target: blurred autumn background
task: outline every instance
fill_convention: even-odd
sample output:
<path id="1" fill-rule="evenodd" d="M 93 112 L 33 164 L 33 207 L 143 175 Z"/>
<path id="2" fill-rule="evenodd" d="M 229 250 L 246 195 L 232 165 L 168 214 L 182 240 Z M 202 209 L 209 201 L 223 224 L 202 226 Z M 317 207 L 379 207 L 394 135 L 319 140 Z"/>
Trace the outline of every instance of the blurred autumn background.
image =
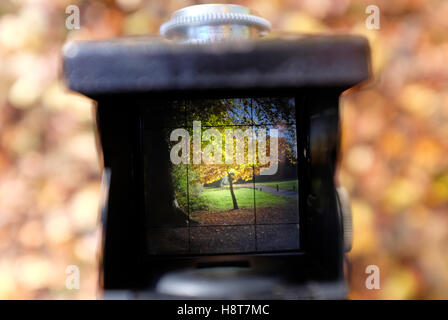
<path id="1" fill-rule="evenodd" d="M 337 179 L 350 192 L 354 219 L 354 245 L 351 254 L 350 297 L 373 299 L 448 298 L 448 63 L 448 2 L 443 0 L 352 1 L 348 0 L 236 0 L 231 2 L 248 6 L 272 22 L 274 31 L 363 34 L 371 41 L 374 77 L 370 82 L 343 95 L 341 113 L 343 126 L 342 161 Z M 159 26 L 174 10 L 202 2 L 190 1 L 111 0 L 107 1 L 57 0 L 1 0 L 0 8 L 0 299 L 70 298 L 95 298 L 97 278 L 96 254 L 97 234 L 96 227 L 99 197 L 100 171 L 95 148 L 90 100 L 67 92 L 61 80 L 61 47 L 65 41 L 73 39 L 103 39 L 124 35 L 157 34 Z M 365 268 L 371 264 L 379 265 L 381 272 L 381 290 L 365 289 Z M 66 8 L 70 5 L 80 6 L 81 29 L 69 31 L 65 28 Z M 381 9 L 380 30 L 367 30 L 365 8 L 373 3 Z M 80 290 L 67 290 L 65 286 L 67 265 L 78 265 L 81 272 Z"/>

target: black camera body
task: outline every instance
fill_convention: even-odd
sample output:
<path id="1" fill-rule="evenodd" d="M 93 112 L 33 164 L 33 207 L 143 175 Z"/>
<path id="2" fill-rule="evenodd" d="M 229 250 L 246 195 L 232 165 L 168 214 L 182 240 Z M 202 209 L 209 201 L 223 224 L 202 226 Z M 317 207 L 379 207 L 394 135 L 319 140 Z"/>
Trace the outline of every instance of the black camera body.
<path id="1" fill-rule="evenodd" d="M 231 298 L 256 299 L 345 298 L 347 294 L 343 267 L 344 253 L 344 219 L 334 179 L 340 140 L 339 99 L 341 93 L 368 78 L 370 72 L 368 43 L 364 38 L 355 36 L 302 36 L 284 35 L 272 39 L 203 44 L 181 44 L 150 37 L 71 43 L 64 48 L 64 71 L 68 88 L 96 100 L 95 117 L 103 171 L 104 201 L 101 214 L 103 236 L 100 261 L 100 287 L 106 294 L 112 290 L 127 290 L 134 297 L 161 298 Z M 297 187 L 287 191 L 296 193 L 298 233 L 290 234 L 291 226 L 273 226 L 269 219 L 261 223 L 250 221 L 219 233 L 218 229 L 200 229 L 201 222 L 192 221 L 190 213 L 184 224 L 172 214 L 168 222 L 155 222 L 151 219 L 162 210 L 173 212 L 180 205 L 172 203 L 176 187 L 170 179 L 169 150 L 166 143 L 159 142 L 167 128 L 175 128 L 184 120 L 187 128 L 189 113 L 205 121 L 211 119 L 209 109 L 201 109 L 201 101 L 230 101 L 236 106 L 235 98 L 258 106 L 269 101 L 291 101 L 288 117 L 293 117 L 296 150 L 294 172 L 299 182 Z M 262 205 L 255 201 L 255 209 L 261 222 Z M 166 230 L 159 238 L 154 238 L 161 223 Z M 251 182 L 259 192 L 268 184 Z M 283 114 L 276 106 L 270 114 Z M 226 220 L 221 225 L 228 227 L 233 223 Z M 221 240 L 213 245 L 213 234 Z M 191 198 L 187 198 L 187 207 L 192 208 Z M 288 245 L 293 237 L 298 245 Z M 171 234 L 170 227 L 180 231 Z M 201 163 L 195 168 L 201 173 Z M 185 107 L 194 104 L 194 110 Z M 270 238 L 262 239 L 268 232 Z"/>

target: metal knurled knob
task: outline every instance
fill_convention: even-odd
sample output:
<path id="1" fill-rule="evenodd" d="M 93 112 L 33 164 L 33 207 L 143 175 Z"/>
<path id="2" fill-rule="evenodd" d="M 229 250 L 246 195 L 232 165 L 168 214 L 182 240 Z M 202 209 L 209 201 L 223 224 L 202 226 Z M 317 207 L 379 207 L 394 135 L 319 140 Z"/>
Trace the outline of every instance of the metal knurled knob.
<path id="1" fill-rule="evenodd" d="M 337 194 L 342 221 L 343 227 L 343 234 L 344 252 L 348 252 L 351 251 L 353 238 L 352 214 L 351 209 L 348 192 L 344 187 L 338 187 L 337 190 Z"/>
<path id="2" fill-rule="evenodd" d="M 166 38 L 183 42 L 201 43 L 206 42 L 217 42 L 229 40 L 239 40 L 255 38 L 262 36 L 270 32 L 271 26 L 269 21 L 256 15 L 253 11 L 245 7 L 237 5 L 219 4 L 206 4 L 187 7 L 177 11 L 171 16 L 171 19 L 160 27 L 160 34 Z"/>

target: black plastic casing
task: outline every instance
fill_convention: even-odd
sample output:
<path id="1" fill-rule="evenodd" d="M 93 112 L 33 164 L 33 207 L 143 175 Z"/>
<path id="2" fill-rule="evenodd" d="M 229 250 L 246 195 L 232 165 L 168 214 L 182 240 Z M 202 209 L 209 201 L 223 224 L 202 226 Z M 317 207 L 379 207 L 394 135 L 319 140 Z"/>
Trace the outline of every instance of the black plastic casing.
<path id="1" fill-rule="evenodd" d="M 266 274 L 279 273 L 292 287 L 305 288 L 310 283 L 326 285 L 335 284 L 337 288 L 345 288 L 343 265 L 343 227 L 337 205 L 334 177 L 337 164 L 340 139 L 339 98 L 343 91 L 367 79 L 370 73 L 369 45 L 364 38 L 355 36 L 281 36 L 275 39 L 230 43 L 198 45 L 176 44 L 156 38 L 131 38 L 106 41 L 69 43 L 64 50 L 64 77 L 69 88 L 97 101 L 95 112 L 102 167 L 110 169 L 110 186 L 107 201 L 102 211 L 103 239 L 100 258 L 100 286 L 101 290 L 118 289 L 152 292 L 160 276 L 168 272 L 207 265 L 233 265 L 242 262 L 257 270 L 268 270 Z M 300 252 L 271 254 L 190 256 L 172 257 L 148 255 L 143 173 L 143 147 L 144 109 L 164 100 L 199 98 L 250 97 L 258 96 L 295 96 L 298 152 Z M 317 298 L 310 290 L 298 290 L 296 298 Z M 346 290 L 341 289 L 331 297 L 345 298 Z"/>

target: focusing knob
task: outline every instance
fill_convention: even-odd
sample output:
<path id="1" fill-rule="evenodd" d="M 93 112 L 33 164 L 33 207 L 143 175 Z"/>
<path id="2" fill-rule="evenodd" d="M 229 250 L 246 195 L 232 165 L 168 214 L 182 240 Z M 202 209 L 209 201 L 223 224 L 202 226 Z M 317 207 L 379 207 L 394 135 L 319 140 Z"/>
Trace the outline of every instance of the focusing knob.
<path id="1" fill-rule="evenodd" d="M 182 42 L 198 43 L 217 42 L 229 40 L 239 40 L 255 38 L 262 36 L 270 32 L 271 26 L 269 21 L 256 15 L 252 10 L 243 6 L 226 4 L 204 4 L 198 5 L 190 6 L 177 11 L 171 16 L 171 19 L 160 27 L 160 34 L 168 39 L 175 40 Z"/>
<path id="2" fill-rule="evenodd" d="M 337 190 L 337 195 L 339 206 L 339 208 L 341 215 L 343 227 L 343 234 L 344 252 L 348 252 L 351 251 L 353 239 L 352 215 L 349 197 L 347 190 L 340 186 Z"/>

